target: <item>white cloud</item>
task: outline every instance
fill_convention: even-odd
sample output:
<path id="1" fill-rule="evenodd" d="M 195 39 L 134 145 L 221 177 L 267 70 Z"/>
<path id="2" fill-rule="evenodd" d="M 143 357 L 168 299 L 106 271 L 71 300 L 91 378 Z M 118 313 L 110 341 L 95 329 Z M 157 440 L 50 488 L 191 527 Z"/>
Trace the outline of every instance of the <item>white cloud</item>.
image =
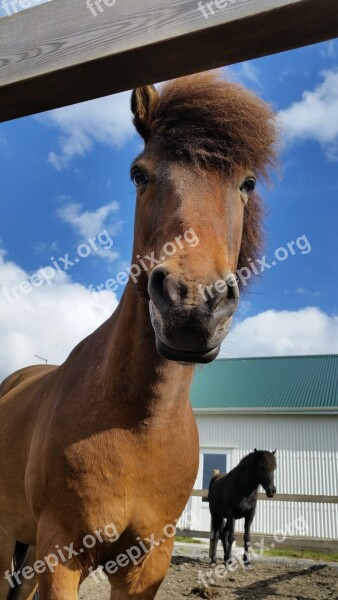
<path id="1" fill-rule="evenodd" d="M 49 256 L 58 252 L 60 252 L 60 248 L 58 242 L 54 241 L 48 244 L 44 242 L 38 242 L 31 244 L 33 250 L 35 254 L 41 254 L 45 256 L 48 254 Z"/>
<path id="2" fill-rule="evenodd" d="M 61 133 L 58 139 L 59 150 L 49 152 L 48 160 L 58 171 L 67 167 L 72 159 L 77 156 L 83 156 L 88 153 L 96 142 L 112 147 L 120 148 L 132 137 L 134 130 L 130 108 L 130 91 L 54 110 L 36 117 L 40 122 L 58 129 Z"/>
<path id="3" fill-rule="evenodd" d="M 220 357 L 240 357 L 286 355 L 327 354 L 338 353 L 338 315 L 329 316 L 314 306 L 296 311 L 280 311 L 270 310 L 248 318 L 240 323 L 236 324 L 223 344 Z"/>
<path id="4" fill-rule="evenodd" d="M 82 285 L 73 282 L 64 274 L 56 274 L 52 284 L 34 288 L 27 294 L 18 293 L 20 299 L 15 299 L 11 293 L 12 303 L 3 294 L 3 287 L 12 288 L 27 280 L 30 275 L 13 262 L 6 260 L 4 251 L 0 250 L 0 380 L 21 367 L 42 362 L 35 358 L 34 353 L 47 358 L 49 363 L 60 364 L 77 343 L 83 339 L 109 317 L 118 304 L 116 296 L 113 292 L 105 292 L 104 294 L 92 293 Z"/>
<path id="5" fill-rule="evenodd" d="M 240 64 L 238 70 L 239 79 L 243 79 L 247 82 L 253 83 L 256 87 L 262 87 L 259 76 L 259 70 L 250 62 L 247 61 Z"/>
<path id="6" fill-rule="evenodd" d="M 73 282 L 65 273 L 55 274 L 52 285 L 44 285 L 33 289 L 27 294 L 18 293 L 19 299 L 15 298 L 15 294 L 11 293 L 11 302 L 3 293 L 4 288 L 10 289 L 29 279 L 29 274 L 13 262 L 6 260 L 4 251 L 0 249 L 0 381 L 20 367 L 41 362 L 33 356 L 37 354 L 48 359 L 49 363 L 60 364 L 78 342 L 83 339 L 109 317 L 119 303 L 114 292 L 92 293 L 84 286 Z M 236 324 L 223 344 L 220 357 L 241 357 L 282 355 L 338 353 L 338 316 L 329 316 L 314 306 L 296 311 L 278 311 L 270 310 L 248 318 Z"/>
<path id="7" fill-rule="evenodd" d="M 309 291 L 302 287 L 299 287 L 295 289 L 295 293 L 299 295 L 305 295 L 309 297 L 310 298 L 317 298 L 321 296 L 322 295 L 321 292 L 317 291 Z"/>
<path id="8" fill-rule="evenodd" d="M 243 85 L 252 84 L 256 87 L 262 88 L 262 84 L 260 80 L 260 73 L 257 67 L 250 62 L 246 61 L 232 67 L 225 67 L 223 68 L 225 79 L 228 81 L 232 81 L 242 83 Z"/>
<path id="9" fill-rule="evenodd" d="M 333 58 L 336 56 L 336 52 L 337 48 L 336 42 L 337 41 L 332 39 L 325 43 L 324 43 L 320 53 L 323 58 Z"/>
<path id="10" fill-rule="evenodd" d="M 279 113 L 280 120 L 286 136 L 286 142 L 314 140 L 320 143 L 326 154 L 328 160 L 334 161 L 338 160 L 338 69 L 322 72 L 323 82 L 312 91 L 305 91 L 301 99 Z"/>
<path id="11" fill-rule="evenodd" d="M 82 210 L 81 204 L 73 202 L 69 197 L 70 201 L 66 204 L 58 209 L 56 214 L 62 221 L 70 225 L 77 236 L 79 236 L 83 243 L 92 238 L 97 238 L 98 235 L 105 230 L 108 230 L 110 236 L 118 235 L 122 228 L 122 221 L 111 218 L 119 211 L 119 202 L 113 201 L 96 209 L 95 211 Z M 119 253 L 114 251 L 109 248 L 102 248 L 98 246 L 95 255 L 100 256 L 108 261 L 112 261 L 119 257 Z M 105 245 L 108 246 L 107 242 Z"/>
<path id="12" fill-rule="evenodd" d="M 107 220 L 110 215 L 118 213 L 119 205 L 115 200 L 109 203 L 100 207 L 95 211 L 81 211 L 82 207 L 81 204 L 71 202 L 62 207 L 57 210 L 57 214 L 61 220 L 71 225 L 75 232 L 83 238 L 88 238 L 96 234 L 107 226 Z"/>

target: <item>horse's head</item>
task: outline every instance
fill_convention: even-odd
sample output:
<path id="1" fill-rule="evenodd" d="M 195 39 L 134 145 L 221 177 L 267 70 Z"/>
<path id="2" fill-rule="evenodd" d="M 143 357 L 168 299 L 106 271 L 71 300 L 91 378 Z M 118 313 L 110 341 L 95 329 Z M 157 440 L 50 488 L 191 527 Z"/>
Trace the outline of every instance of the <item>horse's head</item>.
<path id="1" fill-rule="evenodd" d="M 263 487 L 266 493 L 267 497 L 271 498 L 276 494 L 276 489 L 274 483 L 274 473 L 277 465 L 275 456 L 276 450 L 272 452 L 267 451 L 263 451 L 255 449 L 254 451 L 256 466 L 256 475 L 258 483 Z"/>
<path id="2" fill-rule="evenodd" d="M 276 130 L 273 113 L 267 105 L 239 85 L 228 83 L 213 73 L 180 79 L 166 84 L 160 93 L 150 86 L 134 90 L 132 97 L 132 108 L 135 126 L 145 141 L 145 149 L 132 164 L 131 175 L 137 190 L 137 201 L 132 276 L 140 292 L 149 296 L 151 321 L 155 332 L 157 351 L 165 358 L 182 362 L 209 362 L 217 356 L 222 342 L 229 330 L 233 314 L 238 304 L 239 286 L 236 271 L 244 266 L 248 267 L 257 255 L 261 239 L 261 204 L 254 191 L 256 179 L 266 173 L 266 167 L 273 162 Z"/>

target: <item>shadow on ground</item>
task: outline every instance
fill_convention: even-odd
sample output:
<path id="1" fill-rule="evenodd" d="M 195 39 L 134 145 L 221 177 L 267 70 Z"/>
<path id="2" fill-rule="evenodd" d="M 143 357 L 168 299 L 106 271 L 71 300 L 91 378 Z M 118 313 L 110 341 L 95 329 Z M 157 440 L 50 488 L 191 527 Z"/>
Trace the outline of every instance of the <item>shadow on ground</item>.
<path id="1" fill-rule="evenodd" d="M 253 598 L 256 600 L 260 600 L 264 599 L 268 596 L 272 596 L 276 595 L 278 585 L 284 582 L 290 582 L 293 578 L 308 577 L 310 573 L 316 573 L 326 568 L 326 565 L 314 565 L 308 568 L 297 571 L 287 571 L 284 573 L 262 581 L 261 579 L 258 581 L 250 584 L 239 589 L 234 589 L 233 592 L 239 600 L 248 600 L 248 598 Z M 302 600 L 299 595 L 296 600 Z"/>

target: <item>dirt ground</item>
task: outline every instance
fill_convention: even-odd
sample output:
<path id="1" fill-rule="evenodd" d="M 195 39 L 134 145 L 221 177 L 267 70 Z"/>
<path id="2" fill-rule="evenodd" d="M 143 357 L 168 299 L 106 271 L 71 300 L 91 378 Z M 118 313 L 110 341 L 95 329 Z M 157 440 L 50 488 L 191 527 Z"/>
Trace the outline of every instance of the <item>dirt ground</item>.
<path id="1" fill-rule="evenodd" d="M 338 568 L 321 563 L 314 563 L 310 561 L 296 561 L 277 559 L 254 560 L 250 569 L 244 570 L 239 564 L 233 572 L 223 572 L 220 565 L 216 572 L 210 568 L 206 553 L 201 553 L 197 557 L 181 556 L 174 556 L 168 573 L 157 595 L 155 600 L 196 600 L 200 598 L 218 600 L 338 600 Z M 105 581 L 99 584 L 92 580 L 86 580 L 81 589 L 80 600 L 109 600 L 109 584 Z"/>

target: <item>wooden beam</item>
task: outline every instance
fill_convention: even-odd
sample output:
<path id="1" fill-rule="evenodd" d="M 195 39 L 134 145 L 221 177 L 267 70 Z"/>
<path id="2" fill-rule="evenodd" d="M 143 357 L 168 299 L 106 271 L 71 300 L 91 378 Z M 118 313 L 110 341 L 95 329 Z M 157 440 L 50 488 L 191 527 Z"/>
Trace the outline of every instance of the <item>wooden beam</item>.
<path id="1" fill-rule="evenodd" d="M 272 498 L 269 499 L 264 493 L 258 493 L 258 500 L 278 501 L 295 502 L 299 502 L 325 504 L 338 504 L 338 496 L 318 495 L 292 494 L 277 494 Z"/>
<path id="2" fill-rule="evenodd" d="M 276 536 L 256 533 L 251 535 L 251 546 L 255 552 L 259 555 L 262 542 L 264 543 L 264 547 L 268 549 L 274 547 L 277 549 L 295 549 L 302 550 L 304 549 L 325 552 L 336 552 L 338 545 L 338 540 L 327 538 L 302 537 L 290 536 L 286 537 L 285 540 L 278 542 L 278 535 Z M 243 534 L 235 533 L 236 542 L 239 546 L 243 546 Z"/>
<path id="3" fill-rule="evenodd" d="M 329 39 L 338 36 L 338 21 L 337 0 L 214 0 L 207 3 L 197 0 L 114 0 L 71 0 L 57 0 L 0 20 L 0 121 L 7 120 L 115 93 L 137 86 L 254 58 Z"/>
<path id="4" fill-rule="evenodd" d="M 206 539 L 211 539 L 213 534 L 210 531 L 208 532 L 196 530 L 185 529 L 181 529 L 177 528 L 176 532 L 176 536 L 181 537 L 188 537 Z"/>
<path id="5" fill-rule="evenodd" d="M 268 499 L 265 493 L 258 493 L 257 497 L 260 500 L 278 501 L 297 502 L 315 503 L 324 504 L 338 504 L 338 496 L 326 495 L 316 495 L 294 494 L 277 494 L 272 498 Z M 208 498 L 208 489 L 194 489 L 191 494 L 191 496 L 196 497 Z"/>

